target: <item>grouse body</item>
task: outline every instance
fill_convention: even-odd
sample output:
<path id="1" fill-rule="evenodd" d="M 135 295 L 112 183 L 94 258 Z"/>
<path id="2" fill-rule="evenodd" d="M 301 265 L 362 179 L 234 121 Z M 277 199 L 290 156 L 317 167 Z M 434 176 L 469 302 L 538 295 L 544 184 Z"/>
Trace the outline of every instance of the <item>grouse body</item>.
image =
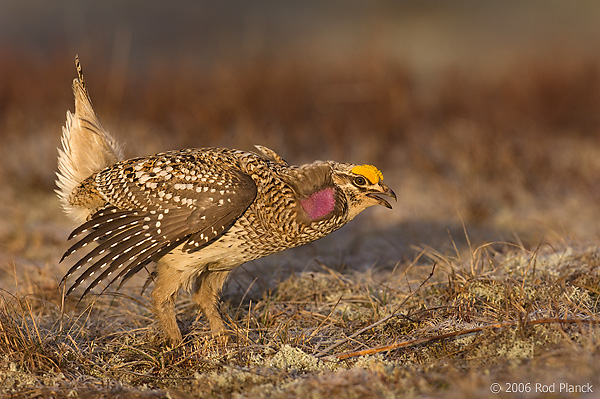
<path id="1" fill-rule="evenodd" d="M 166 337 L 174 344 L 183 338 L 176 322 L 174 306 L 178 291 L 182 288 L 192 290 L 194 299 L 204 313 L 214 334 L 221 334 L 226 330 L 216 307 L 219 293 L 230 271 L 245 262 L 322 238 L 345 224 L 366 208 L 375 205 L 392 206 L 379 195 L 396 196 L 384 183 L 382 173 L 375 166 L 322 161 L 300 166 L 291 166 L 272 150 L 258 145 L 256 152 L 219 148 L 185 149 L 125 160 L 118 144 L 101 126 L 92 107 L 77 58 L 78 77 L 73 83 L 76 107 L 75 114 L 67 113 L 67 123 L 63 131 L 63 149 L 59 151 L 58 194 L 67 213 L 82 224 L 68 237 L 76 241 L 65 253 L 64 258 L 78 251 L 87 251 L 63 278 L 63 282 L 72 276 L 75 280 L 67 291 L 67 295 L 80 285 L 89 282 L 83 296 L 103 281 L 107 286 L 116 281 L 124 282 L 148 264 L 155 263 L 153 298 L 154 309 Z M 89 251 L 89 243 L 98 244 Z"/>

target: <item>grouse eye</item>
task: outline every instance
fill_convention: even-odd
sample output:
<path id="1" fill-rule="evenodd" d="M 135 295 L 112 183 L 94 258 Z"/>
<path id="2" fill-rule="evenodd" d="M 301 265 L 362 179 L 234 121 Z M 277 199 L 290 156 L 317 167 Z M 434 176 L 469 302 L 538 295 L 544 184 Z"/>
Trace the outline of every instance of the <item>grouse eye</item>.
<path id="1" fill-rule="evenodd" d="M 361 186 L 366 185 L 366 180 L 365 178 L 361 176 L 357 176 L 354 180 L 354 182 L 357 186 Z"/>

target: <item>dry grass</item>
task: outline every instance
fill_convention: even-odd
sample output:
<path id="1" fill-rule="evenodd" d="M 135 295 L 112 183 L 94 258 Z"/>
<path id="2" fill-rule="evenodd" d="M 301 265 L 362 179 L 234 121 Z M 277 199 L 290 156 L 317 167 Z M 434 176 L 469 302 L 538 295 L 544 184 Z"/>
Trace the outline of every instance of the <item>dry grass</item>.
<path id="1" fill-rule="evenodd" d="M 179 319 L 186 338 L 181 346 L 169 349 L 158 338 L 147 296 L 139 294 L 143 276 L 119 291 L 77 303 L 77 298 L 64 299 L 58 283 L 68 265 L 57 264 L 70 228 L 51 192 L 56 153 L 65 108 L 72 108 L 69 87 L 73 74 L 69 53 L 41 62 L 28 55 L 10 53 L 1 58 L 25 60 L 31 68 L 25 75 L 20 65 L 7 62 L 0 69 L 0 129 L 5 144 L 0 153 L 0 178 L 6 185 L 0 199 L 0 395 L 16 397 L 338 397 L 487 397 L 492 382 L 587 383 L 598 384 L 600 253 L 597 247 L 600 186 L 600 73 L 599 60 L 521 63 L 502 75 L 486 76 L 452 71 L 438 78 L 438 85 L 426 85 L 400 63 L 372 55 L 353 62 L 312 65 L 307 61 L 266 59 L 200 71 L 157 63 L 144 67 L 120 89 L 102 90 L 107 80 L 102 64 L 84 63 L 91 93 L 103 123 L 128 145 L 129 155 L 140 155 L 177 147 L 219 145 L 247 148 L 256 142 L 272 147 L 294 163 L 319 158 L 377 163 L 399 195 L 399 207 L 392 213 L 372 211 L 324 242 L 242 267 L 230 283 L 221 308 L 233 335 L 228 348 L 218 347 L 187 295 L 179 304 Z M 369 351 L 369 356 L 353 356 L 356 351 Z"/>
<path id="2" fill-rule="evenodd" d="M 3 293 L 0 304 L 1 375 L 4 395 L 17 392 L 26 396 L 66 397 L 75 391 L 79 396 L 134 395 L 141 397 L 202 397 L 209 396 L 280 397 L 295 395 L 329 396 L 332 392 L 358 397 L 445 395 L 451 392 L 482 395 L 492 382 L 514 381 L 595 383 L 598 367 L 594 357 L 600 354 L 598 321 L 600 274 L 600 253 L 597 249 L 535 250 L 503 247 L 505 254 L 486 246 L 475 249 L 468 259 L 440 255 L 428 249 L 406 269 L 340 273 L 325 267 L 319 271 L 291 276 L 261 298 L 236 304 L 231 298 L 222 306 L 233 333 L 233 341 L 225 350 L 212 340 L 204 324 L 195 322 L 190 301 L 184 301 L 180 307 L 183 330 L 190 332 L 181 347 L 168 348 L 157 339 L 146 297 L 119 295 L 100 296 L 75 308 L 72 299 L 63 304 L 59 298 Z M 429 342 L 367 356 L 337 359 L 341 353 L 479 328 L 483 331 Z M 491 329 L 484 327 L 500 322 L 514 325 Z M 570 323 L 547 322 L 551 319 L 578 320 Z M 347 339 L 360 329 L 365 332 Z"/>

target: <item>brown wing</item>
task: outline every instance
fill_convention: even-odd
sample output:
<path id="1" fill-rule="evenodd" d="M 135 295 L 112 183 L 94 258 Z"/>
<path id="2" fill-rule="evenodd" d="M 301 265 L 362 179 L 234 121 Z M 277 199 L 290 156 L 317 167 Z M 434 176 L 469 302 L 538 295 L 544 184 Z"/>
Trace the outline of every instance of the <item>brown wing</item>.
<path id="1" fill-rule="evenodd" d="M 109 204 L 71 234 L 69 239 L 82 236 L 63 254 L 63 259 L 93 242 L 100 244 L 85 254 L 65 275 L 63 282 L 81 268 L 85 268 L 68 290 L 67 295 L 89 278 L 96 277 L 86 289 L 82 297 L 105 279 L 112 278 L 107 287 L 121 277 L 121 284 L 148 263 L 156 260 L 180 244 L 185 243 L 184 250 L 195 251 L 222 235 L 244 212 L 256 197 L 257 189 L 251 177 L 243 172 L 231 157 L 216 150 L 197 151 L 185 150 L 120 162 L 98 173 L 96 177 L 96 187 Z"/>

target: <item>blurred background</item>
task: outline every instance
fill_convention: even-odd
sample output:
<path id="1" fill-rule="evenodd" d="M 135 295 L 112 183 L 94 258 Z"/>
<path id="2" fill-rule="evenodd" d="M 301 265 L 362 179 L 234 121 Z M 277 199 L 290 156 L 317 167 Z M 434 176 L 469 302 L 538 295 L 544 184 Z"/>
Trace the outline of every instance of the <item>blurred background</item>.
<path id="1" fill-rule="evenodd" d="M 74 110 L 70 84 L 75 75 L 74 56 L 79 53 L 92 99 L 102 124 L 125 144 L 128 158 L 184 147 L 224 146 L 252 150 L 254 143 L 273 148 L 292 164 L 324 159 L 376 164 L 399 197 L 394 210 L 369 210 L 344 229 L 318 243 L 260 261 L 258 265 L 285 264 L 307 271 L 323 262 L 335 268 L 391 267 L 398 262 L 411 261 L 423 247 L 442 252 L 458 250 L 485 242 L 505 241 L 531 248 L 538 246 L 596 245 L 600 229 L 600 4 L 596 1 L 507 1 L 499 2 L 407 0 L 385 1 L 190 1 L 5 1 L 0 2 L 0 251 L 0 281 L 14 290 L 16 269 L 33 280 L 40 269 L 51 269 L 54 287 L 69 265 L 56 266 L 73 226 L 62 213 L 53 192 L 57 150 L 66 109 Z"/>

